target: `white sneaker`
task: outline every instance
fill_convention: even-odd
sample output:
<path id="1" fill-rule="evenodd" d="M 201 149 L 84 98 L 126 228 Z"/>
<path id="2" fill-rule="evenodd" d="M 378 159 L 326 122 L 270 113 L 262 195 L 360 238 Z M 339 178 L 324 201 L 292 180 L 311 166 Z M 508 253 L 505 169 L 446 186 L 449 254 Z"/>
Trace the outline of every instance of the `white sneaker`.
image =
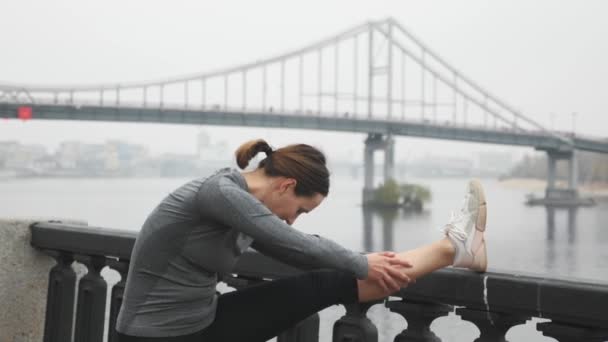
<path id="1" fill-rule="evenodd" d="M 468 268 L 472 270 L 483 272 L 487 270 L 487 262 L 486 245 L 484 237 L 484 233 L 486 224 L 487 210 L 485 196 L 480 181 L 473 180 L 468 183 L 463 205 L 459 212 L 452 214 L 450 220 L 446 225 L 443 230 L 455 247 L 456 251 L 454 259 L 453 266 Z"/>

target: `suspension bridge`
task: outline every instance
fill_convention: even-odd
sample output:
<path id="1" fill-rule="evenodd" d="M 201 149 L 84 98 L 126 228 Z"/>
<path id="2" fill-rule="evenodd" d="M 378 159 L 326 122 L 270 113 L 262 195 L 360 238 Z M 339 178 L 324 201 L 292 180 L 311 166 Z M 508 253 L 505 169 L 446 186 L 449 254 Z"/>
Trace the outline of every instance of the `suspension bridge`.
<path id="1" fill-rule="evenodd" d="M 77 120 L 172 123 L 202 125 L 274 127 L 368 133 L 365 142 L 365 175 L 364 202 L 373 188 L 374 152 L 381 149 L 385 154 L 384 179 L 392 177 L 394 166 L 394 136 L 407 136 L 531 147 L 547 152 L 549 171 L 547 198 L 576 197 L 576 165 L 575 152 L 579 150 L 608 153 L 608 140 L 551 131 L 468 78 L 395 20 L 389 18 L 381 21 L 371 21 L 301 48 L 272 57 L 233 67 L 188 75 L 143 82 L 81 85 L 33 85 L 0 82 L 0 116 L 10 118 L 53 120 Z M 556 162 L 561 159 L 568 160 L 570 172 L 568 189 L 557 189 L 555 179 Z"/>

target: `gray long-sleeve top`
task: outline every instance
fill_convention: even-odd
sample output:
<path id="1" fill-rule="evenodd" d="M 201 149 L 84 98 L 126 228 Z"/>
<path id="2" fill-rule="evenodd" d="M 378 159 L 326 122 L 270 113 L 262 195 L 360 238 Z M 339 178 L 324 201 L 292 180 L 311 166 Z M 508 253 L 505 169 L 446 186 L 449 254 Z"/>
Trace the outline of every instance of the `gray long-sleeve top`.
<path id="1" fill-rule="evenodd" d="M 246 181 L 238 170 L 225 168 L 208 177 L 192 181 L 179 188 L 165 198 L 147 218 L 133 248 L 123 301 L 116 327 L 119 332 L 133 336 L 162 337 L 185 335 L 204 329 L 214 321 L 217 302 L 216 286 L 219 274 L 229 273 L 242 253 L 250 246 L 265 254 L 297 267 L 310 268 L 332 268 L 349 272 L 361 280 L 367 277 L 368 265 L 365 256 L 342 247 L 333 241 L 314 235 L 305 234 L 294 229 L 276 216 L 256 198 L 249 193 Z"/>

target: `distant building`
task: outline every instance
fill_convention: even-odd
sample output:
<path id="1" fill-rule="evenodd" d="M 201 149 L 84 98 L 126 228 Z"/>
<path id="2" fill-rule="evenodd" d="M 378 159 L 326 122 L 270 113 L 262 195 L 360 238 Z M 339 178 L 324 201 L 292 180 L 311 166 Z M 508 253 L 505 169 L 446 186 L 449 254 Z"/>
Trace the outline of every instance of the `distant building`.
<path id="1" fill-rule="evenodd" d="M 116 140 L 112 140 L 107 142 L 105 146 L 105 169 L 108 171 L 122 171 L 128 173 L 136 165 L 144 160 L 148 157 L 148 150 L 143 146 Z"/>
<path id="2" fill-rule="evenodd" d="M 202 130 L 198 133 L 197 138 L 197 155 L 199 159 L 205 159 L 211 149 L 211 143 L 209 135 L 203 130 Z"/>
<path id="3" fill-rule="evenodd" d="M 136 164 L 147 158 L 148 153 L 145 147 L 117 140 L 112 140 L 102 144 L 88 144 L 76 141 L 67 141 L 61 143 L 55 155 L 58 170 L 68 171 L 72 170 L 82 175 L 98 176 L 107 175 L 127 175 L 131 173 Z"/>
<path id="4" fill-rule="evenodd" d="M 44 146 L 36 144 L 32 145 L 23 145 L 13 141 L 8 141 L 4 142 L 0 142 L 0 165 L 3 169 L 12 170 L 28 169 L 32 167 L 35 160 L 36 160 L 47 155 L 47 152 Z"/>
<path id="5" fill-rule="evenodd" d="M 98 144 L 80 144 L 80 154 L 77 158 L 76 168 L 84 175 L 99 176 L 104 175 L 106 172 L 105 165 L 106 167 L 106 149 L 104 145 Z"/>
<path id="6" fill-rule="evenodd" d="M 20 144 L 15 141 L 0 141 L 0 169 L 7 169 L 7 159 L 8 161 L 10 155 L 17 153 L 17 150 Z"/>
<path id="7" fill-rule="evenodd" d="M 54 170 L 58 168 L 58 164 L 55 158 L 47 155 L 42 157 L 41 157 L 34 160 L 31 165 L 34 170 Z"/>
<path id="8" fill-rule="evenodd" d="M 217 143 L 212 143 L 210 137 L 205 131 L 201 130 L 197 137 L 197 156 L 199 160 L 204 161 L 225 161 L 230 159 L 233 154 L 229 150 L 228 145 L 225 141 L 221 141 Z"/>
<path id="9" fill-rule="evenodd" d="M 81 155 L 81 148 L 83 144 L 81 142 L 73 141 L 66 141 L 61 143 L 56 152 L 55 157 L 58 163 L 59 168 L 66 169 L 76 169 L 78 161 Z"/>

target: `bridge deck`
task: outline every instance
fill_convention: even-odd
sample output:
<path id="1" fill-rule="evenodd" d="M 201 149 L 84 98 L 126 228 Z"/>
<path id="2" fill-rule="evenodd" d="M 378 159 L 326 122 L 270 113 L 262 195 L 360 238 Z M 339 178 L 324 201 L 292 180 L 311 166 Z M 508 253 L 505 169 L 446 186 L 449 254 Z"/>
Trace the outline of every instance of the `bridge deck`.
<path id="1" fill-rule="evenodd" d="M 169 108 L 164 109 L 152 108 L 58 105 L 40 105 L 31 105 L 33 112 L 33 119 L 54 120 L 75 120 L 160 123 L 233 126 L 289 128 L 384 134 L 496 144 L 534 147 L 538 149 L 569 151 L 574 149 L 603 153 L 608 153 L 608 139 L 603 141 L 579 137 L 573 138 L 573 145 L 567 143 L 567 138 L 560 138 L 543 131 L 528 131 L 504 128 L 492 129 L 480 126 L 472 126 L 456 125 L 450 122 L 442 124 L 429 121 L 414 121 L 370 119 L 363 115 L 355 116 L 351 114 L 333 115 L 310 113 L 270 113 L 247 111 L 192 110 Z M 12 103 L 0 103 L 0 116 L 14 117 L 20 104 Z"/>

